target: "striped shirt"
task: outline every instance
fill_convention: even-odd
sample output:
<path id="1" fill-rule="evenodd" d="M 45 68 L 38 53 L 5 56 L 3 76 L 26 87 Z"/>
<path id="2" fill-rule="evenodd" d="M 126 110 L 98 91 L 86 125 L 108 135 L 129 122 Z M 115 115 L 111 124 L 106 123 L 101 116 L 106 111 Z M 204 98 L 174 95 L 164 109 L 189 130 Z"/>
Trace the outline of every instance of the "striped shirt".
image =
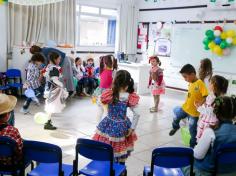
<path id="1" fill-rule="evenodd" d="M 40 78 L 40 71 L 36 64 L 30 63 L 29 64 L 27 68 L 27 81 L 32 89 L 36 89 L 40 87 L 41 84 L 40 83 L 39 76 Z"/>

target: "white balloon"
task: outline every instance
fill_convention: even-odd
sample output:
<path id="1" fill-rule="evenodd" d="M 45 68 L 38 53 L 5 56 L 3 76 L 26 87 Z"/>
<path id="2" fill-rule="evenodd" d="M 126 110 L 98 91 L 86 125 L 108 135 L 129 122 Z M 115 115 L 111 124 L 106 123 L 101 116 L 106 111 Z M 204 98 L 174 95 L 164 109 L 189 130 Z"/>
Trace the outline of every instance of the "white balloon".
<path id="1" fill-rule="evenodd" d="M 233 39 L 231 38 L 227 38 L 226 41 L 229 45 L 230 44 L 233 42 Z"/>
<path id="2" fill-rule="evenodd" d="M 219 30 L 215 30 L 214 32 L 214 36 L 219 37 L 221 35 L 221 31 Z"/>
<path id="3" fill-rule="evenodd" d="M 230 54 L 230 50 L 231 49 L 227 48 L 223 50 L 223 55 L 228 56 Z"/>

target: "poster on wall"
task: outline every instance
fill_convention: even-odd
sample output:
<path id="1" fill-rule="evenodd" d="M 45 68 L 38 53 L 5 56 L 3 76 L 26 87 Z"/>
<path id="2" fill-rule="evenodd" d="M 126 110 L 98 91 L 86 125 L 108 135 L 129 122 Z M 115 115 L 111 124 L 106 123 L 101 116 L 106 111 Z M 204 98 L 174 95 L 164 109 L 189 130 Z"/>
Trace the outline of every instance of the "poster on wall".
<path id="1" fill-rule="evenodd" d="M 138 27 L 138 41 L 137 48 L 139 52 L 145 52 L 147 50 L 148 40 L 148 24 L 142 23 L 140 23 Z"/>
<path id="2" fill-rule="evenodd" d="M 149 25 L 148 48 L 148 55 L 155 55 L 166 56 L 170 56 L 170 52 L 171 42 L 170 40 L 171 36 L 172 23 L 166 22 L 158 22 L 154 23 L 150 23 Z"/>
<path id="3" fill-rule="evenodd" d="M 169 57 L 171 52 L 171 41 L 168 39 L 164 38 L 160 38 L 156 41 L 155 54 L 156 54 L 160 56 L 164 56 Z"/>

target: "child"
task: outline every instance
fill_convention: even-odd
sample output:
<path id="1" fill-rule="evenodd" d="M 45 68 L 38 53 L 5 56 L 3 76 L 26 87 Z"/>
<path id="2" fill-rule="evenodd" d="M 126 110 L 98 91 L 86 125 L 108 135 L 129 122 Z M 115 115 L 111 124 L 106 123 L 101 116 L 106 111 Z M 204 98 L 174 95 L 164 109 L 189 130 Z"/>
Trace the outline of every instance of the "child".
<path id="1" fill-rule="evenodd" d="M 231 144 L 236 143 L 236 126 L 232 122 L 236 115 L 236 100 L 235 96 L 230 97 L 224 96 L 220 96 L 215 99 L 213 103 L 213 112 L 215 113 L 219 123 L 218 127 L 213 129 L 211 128 L 206 128 L 203 133 L 198 143 L 194 149 L 194 170 L 195 176 L 214 176 L 218 175 L 231 176 L 236 176 L 236 170 L 235 165 L 231 159 L 227 162 L 229 157 L 233 159 L 234 155 L 230 155 L 226 150 L 228 157 L 225 157 L 225 163 L 219 165 L 218 171 L 221 173 L 216 174 L 216 153 L 218 152 L 219 148 L 226 144 Z M 185 175 L 189 175 L 189 170 L 191 170 L 187 168 L 183 170 Z"/>
<path id="2" fill-rule="evenodd" d="M 44 125 L 44 129 L 49 130 L 54 130 L 58 129 L 54 126 L 53 126 L 51 121 L 51 117 L 53 113 L 61 113 L 65 106 L 65 100 L 68 96 L 68 93 L 63 86 L 62 82 L 59 80 L 61 76 L 62 71 L 59 65 L 60 61 L 60 57 L 58 53 L 54 52 L 53 52 L 49 54 L 49 65 L 47 66 L 45 74 L 46 80 L 45 99 L 46 97 L 45 104 L 45 110 L 48 115 L 49 119 L 47 123 Z"/>
<path id="3" fill-rule="evenodd" d="M 207 88 L 209 88 L 209 83 L 211 78 L 213 74 L 212 63 L 210 59 L 206 58 L 202 60 L 201 60 L 200 64 L 199 73 L 199 78 L 205 83 Z"/>
<path id="4" fill-rule="evenodd" d="M 104 56 L 100 57 L 100 69 L 99 67 L 100 75 L 100 84 L 98 88 L 95 91 L 93 95 L 95 97 L 92 97 L 98 99 L 104 90 L 109 89 L 111 88 L 113 79 L 113 66 L 117 67 L 116 66 L 114 62 L 113 64 L 114 58 L 112 55 L 106 55 L 108 56 Z M 97 101 L 99 109 L 98 118 L 99 122 L 100 121 L 104 112 L 104 109 L 102 105 L 99 101 Z"/>
<path id="5" fill-rule="evenodd" d="M 88 89 L 88 94 L 90 94 L 90 96 L 93 92 L 93 91 L 97 86 L 96 79 L 95 81 L 94 68 L 94 59 L 92 58 L 88 58 L 87 61 L 87 63 L 85 67 L 85 84 Z"/>
<path id="6" fill-rule="evenodd" d="M 212 105 L 216 97 L 222 96 L 226 94 L 228 86 L 228 80 L 221 76 L 216 75 L 212 77 L 210 81 L 209 88 L 210 94 L 207 96 L 206 101 L 204 104 L 197 109 L 200 113 L 198 126 L 197 135 L 197 140 L 198 142 L 206 128 L 211 127 L 213 128 L 217 126 L 219 122 L 216 116 L 213 112 L 213 108 L 214 108 Z"/>
<path id="7" fill-rule="evenodd" d="M 93 137 L 93 139 L 99 141 L 107 143 L 112 145 L 114 151 L 115 161 L 123 164 L 132 151 L 133 151 L 134 143 L 137 139 L 137 137 L 134 131 L 136 127 L 138 122 L 139 116 L 136 111 L 136 108 L 139 101 L 139 96 L 134 93 L 134 83 L 129 72 L 125 70 L 119 70 L 117 73 L 115 78 L 113 82 L 112 89 L 105 90 L 102 94 L 101 99 L 102 104 L 108 104 L 108 115 L 101 121 L 97 127 L 96 133 Z M 133 113 L 133 119 L 132 124 L 127 115 L 127 108 L 129 107 Z"/>
<path id="8" fill-rule="evenodd" d="M 39 53 L 37 53 L 33 55 L 27 69 L 27 79 L 25 84 L 27 88 L 27 89 L 31 89 L 34 91 L 36 98 L 28 97 L 27 98 L 21 110 L 21 112 L 25 114 L 29 113 L 29 109 L 28 109 L 32 100 L 36 102 L 39 106 L 39 102 L 38 98 L 43 94 L 43 87 L 41 86 L 40 77 L 40 71 L 39 67 L 44 63 L 44 56 Z"/>
<path id="9" fill-rule="evenodd" d="M 6 165 L 10 165 L 13 163 L 10 162 L 14 161 L 15 162 L 14 164 L 19 164 L 20 160 L 21 160 L 23 155 L 22 156 L 23 141 L 19 132 L 18 129 L 9 124 L 9 119 L 17 102 L 17 99 L 13 96 L 8 95 L 4 94 L 0 94 L 0 136 L 5 136 L 10 138 L 16 142 L 16 148 L 13 161 L 11 158 L 0 158 L 0 164 L 3 168 L 5 164 Z"/>
<path id="10" fill-rule="evenodd" d="M 189 129 L 191 137 L 190 142 L 190 147 L 193 147 L 192 148 L 196 145 L 197 125 L 199 114 L 195 105 L 196 104 L 201 105 L 205 102 L 205 98 L 208 96 L 208 92 L 206 87 L 203 81 L 197 78 L 195 68 L 190 64 L 184 65 L 180 72 L 186 81 L 189 82 L 188 94 L 185 102 L 182 107 L 177 107 L 174 109 L 175 117 L 172 124 L 173 129 L 172 129 L 168 135 L 173 136 L 180 127 L 179 122 L 183 119 L 188 118 L 189 122 Z"/>
<path id="11" fill-rule="evenodd" d="M 165 86 L 163 78 L 163 69 L 160 68 L 161 63 L 158 57 L 157 56 L 153 56 L 149 58 L 149 62 L 150 62 L 152 67 L 150 71 L 149 82 L 148 88 L 149 86 L 151 89 L 152 94 L 154 98 L 154 107 L 150 108 L 150 112 L 153 113 L 157 112 L 158 111 L 158 107 L 160 100 L 160 95 L 165 93 Z"/>
<path id="12" fill-rule="evenodd" d="M 84 84 L 85 78 L 84 80 L 85 69 L 83 65 L 82 66 L 82 62 L 81 58 L 77 57 L 75 60 L 75 68 L 73 69 L 73 73 L 76 78 L 78 81 L 78 83 L 76 87 L 76 91 L 78 95 L 82 95 L 86 93 L 84 89 Z"/>

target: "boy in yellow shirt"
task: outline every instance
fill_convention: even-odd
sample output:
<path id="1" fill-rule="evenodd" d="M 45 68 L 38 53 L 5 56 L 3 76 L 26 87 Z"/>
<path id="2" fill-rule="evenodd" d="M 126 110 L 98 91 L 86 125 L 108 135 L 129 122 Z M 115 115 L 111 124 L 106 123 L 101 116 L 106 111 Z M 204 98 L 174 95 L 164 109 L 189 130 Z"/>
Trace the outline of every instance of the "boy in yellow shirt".
<path id="1" fill-rule="evenodd" d="M 193 148 L 196 144 L 197 125 L 199 114 L 199 113 L 196 106 L 198 106 L 204 103 L 206 98 L 208 94 L 208 91 L 203 81 L 197 78 L 195 68 L 190 64 L 184 65 L 180 72 L 186 81 L 189 82 L 188 94 L 185 103 L 181 106 L 183 107 L 176 107 L 174 110 L 175 117 L 172 124 L 173 129 L 172 129 L 168 135 L 173 136 L 180 127 L 179 122 L 183 119 L 188 118 L 189 122 L 189 129 L 191 137 L 190 142 L 190 147 L 192 147 Z"/>

